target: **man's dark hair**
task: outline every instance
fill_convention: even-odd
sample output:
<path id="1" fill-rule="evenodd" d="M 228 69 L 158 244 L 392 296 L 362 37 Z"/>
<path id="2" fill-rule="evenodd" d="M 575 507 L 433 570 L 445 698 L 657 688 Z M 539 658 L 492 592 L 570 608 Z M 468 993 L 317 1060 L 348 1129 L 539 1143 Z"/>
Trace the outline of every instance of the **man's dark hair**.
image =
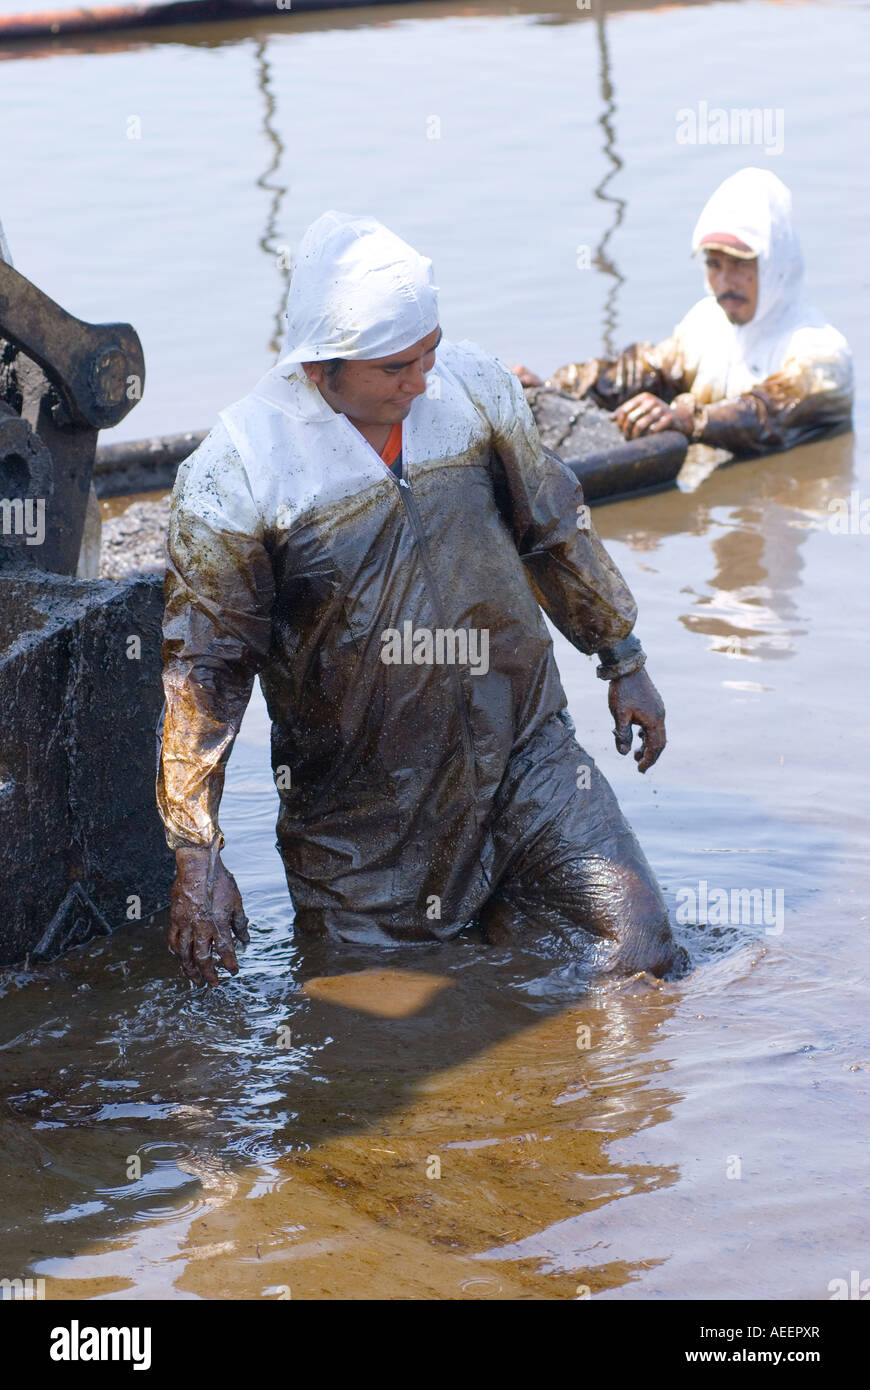
<path id="1" fill-rule="evenodd" d="M 335 358 L 324 361 L 324 371 L 329 387 L 335 387 L 342 367 L 344 364 L 344 359 L 340 358 Z"/>

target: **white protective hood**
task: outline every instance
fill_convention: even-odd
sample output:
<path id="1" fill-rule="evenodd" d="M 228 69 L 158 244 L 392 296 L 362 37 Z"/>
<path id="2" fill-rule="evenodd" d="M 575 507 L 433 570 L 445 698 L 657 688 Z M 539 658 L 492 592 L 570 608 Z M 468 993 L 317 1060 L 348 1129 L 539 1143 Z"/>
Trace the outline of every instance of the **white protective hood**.
<path id="1" fill-rule="evenodd" d="M 803 295 L 803 257 L 792 225 L 791 192 L 775 175 L 766 170 L 746 168 L 731 176 L 718 187 L 704 207 L 693 234 L 692 249 L 696 254 L 704 237 L 717 233 L 730 233 L 746 243 L 758 257 L 759 289 L 757 309 L 750 324 L 734 326 L 739 336 L 749 342 L 764 334 L 783 312 L 788 312 Z"/>
<path id="2" fill-rule="evenodd" d="M 309 226 L 300 245 L 287 299 L 287 327 L 277 367 L 297 369 L 302 362 L 332 359 L 367 360 L 399 353 L 429 335 L 438 325 L 437 287 L 432 283 L 432 263 L 373 218 L 329 211 Z"/>
<path id="3" fill-rule="evenodd" d="M 698 252 L 702 239 L 714 233 L 728 233 L 739 238 L 757 254 L 759 281 L 758 305 L 752 320 L 744 325 L 733 325 L 713 297 L 708 283 L 708 297 L 693 308 L 675 332 L 690 358 L 699 365 L 694 391 L 715 400 L 741 393 L 780 369 L 798 331 L 802 329 L 825 330 L 825 321 L 808 302 L 803 283 L 803 258 L 792 222 L 791 196 L 787 187 L 770 171 L 747 167 L 726 179 L 707 201 L 693 233 L 692 250 Z M 831 328 L 827 330 L 845 347 L 845 340 Z"/>

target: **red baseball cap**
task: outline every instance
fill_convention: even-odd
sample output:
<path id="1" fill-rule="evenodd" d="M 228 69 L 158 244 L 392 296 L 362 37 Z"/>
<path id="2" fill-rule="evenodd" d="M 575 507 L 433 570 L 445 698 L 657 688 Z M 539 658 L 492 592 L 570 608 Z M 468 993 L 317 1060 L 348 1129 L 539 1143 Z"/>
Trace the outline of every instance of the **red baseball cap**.
<path id="1" fill-rule="evenodd" d="M 731 233 L 711 233 L 704 236 L 699 243 L 699 250 L 708 249 L 721 251 L 740 259 L 755 259 L 757 255 L 747 244 Z"/>

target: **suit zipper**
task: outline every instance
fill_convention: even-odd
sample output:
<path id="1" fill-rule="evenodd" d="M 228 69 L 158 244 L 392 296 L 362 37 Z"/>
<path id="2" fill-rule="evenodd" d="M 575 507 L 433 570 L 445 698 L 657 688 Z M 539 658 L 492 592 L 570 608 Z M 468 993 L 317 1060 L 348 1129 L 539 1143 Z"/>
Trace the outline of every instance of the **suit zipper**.
<path id="1" fill-rule="evenodd" d="M 405 463 L 403 458 L 403 475 L 400 479 L 388 468 L 399 491 L 401 499 L 414 531 L 425 579 L 430 592 L 430 600 L 435 611 L 438 626 L 446 630 L 443 603 L 431 564 L 425 533 L 416 500 L 405 476 Z M 466 764 L 476 792 L 477 781 L 472 734 L 460 676 L 456 666 L 449 664 L 450 677 L 452 681 L 460 719 Z"/>
<path id="2" fill-rule="evenodd" d="M 420 555 L 425 581 L 429 590 L 430 601 L 435 611 L 438 625 L 446 629 L 442 599 L 433 573 L 421 517 L 407 478 L 407 463 L 403 438 L 402 475 L 400 479 L 367 440 L 342 416 L 351 433 L 368 448 L 398 490 L 405 511 L 411 522 Z M 459 715 L 466 765 L 476 794 L 478 788 L 472 733 L 460 677 L 456 667 L 451 664 L 449 669 Z"/>

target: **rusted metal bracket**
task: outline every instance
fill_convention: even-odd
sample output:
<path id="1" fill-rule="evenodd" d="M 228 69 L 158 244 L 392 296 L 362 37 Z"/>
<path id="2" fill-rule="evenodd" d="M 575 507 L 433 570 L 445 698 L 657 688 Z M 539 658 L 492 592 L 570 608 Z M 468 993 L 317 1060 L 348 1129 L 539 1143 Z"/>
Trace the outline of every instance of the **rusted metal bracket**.
<path id="1" fill-rule="evenodd" d="M 0 500 L 41 502 L 45 510 L 45 538 L 38 547 L 15 543 L 17 536 L 4 534 L 0 548 L 0 566 L 27 565 L 62 574 L 76 574 L 99 430 L 119 424 L 140 399 L 146 378 L 141 343 L 132 325 L 124 323 L 93 325 L 73 317 L 7 263 L 0 261 L 0 401 L 5 406 L 0 424 Z M 40 446 L 49 452 L 52 465 L 49 485 L 45 477 L 45 455 Z"/>
<path id="2" fill-rule="evenodd" d="M 140 339 L 130 324 L 122 323 L 91 325 L 70 315 L 11 266 L 0 261 L 0 332 L 42 368 L 63 399 L 70 421 L 99 430 L 119 424 L 139 398 L 144 380 L 144 359 Z M 130 394 L 131 378 L 135 379 L 138 393 Z"/>

